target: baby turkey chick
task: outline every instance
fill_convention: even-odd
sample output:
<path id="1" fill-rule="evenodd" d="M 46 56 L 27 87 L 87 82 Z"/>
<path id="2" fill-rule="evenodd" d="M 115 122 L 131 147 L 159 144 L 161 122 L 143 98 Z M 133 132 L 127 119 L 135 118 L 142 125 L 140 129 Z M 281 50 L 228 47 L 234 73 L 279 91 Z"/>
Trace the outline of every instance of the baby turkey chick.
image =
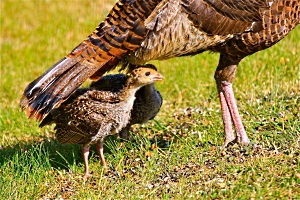
<path id="1" fill-rule="evenodd" d="M 82 149 L 85 169 L 84 178 L 91 176 L 89 172 L 88 159 L 90 145 L 96 143 L 102 164 L 106 167 L 103 151 L 103 143 L 105 136 L 112 135 L 119 133 L 129 123 L 131 110 L 132 110 L 137 90 L 143 86 L 150 84 L 163 79 L 163 76 L 151 68 L 140 67 L 133 70 L 127 79 L 122 89 L 117 91 L 106 91 L 98 90 L 82 89 L 77 92 L 69 99 L 57 108 L 52 110 L 48 116 L 41 122 L 40 127 L 51 123 L 55 123 L 56 137 L 59 142 L 63 144 L 67 143 L 78 144 L 82 144 Z"/>
<path id="2" fill-rule="evenodd" d="M 119 133 L 120 137 L 128 141 L 129 136 L 129 132 L 133 124 L 142 124 L 147 122 L 155 117 L 159 111 L 162 104 L 163 99 L 158 90 L 155 89 L 154 83 L 141 87 L 136 93 L 135 96 L 136 98 L 134 102 L 133 108 L 131 111 L 131 117 L 129 122 L 126 127 L 122 129 Z M 112 74 L 103 77 L 96 82 L 92 82 L 90 87 L 96 90 L 117 91 L 121 90 L 124 86 L 128 78 L 125 74 Z M 150 64 L 146 64 L 146 65 L 142 67 L 145 67 L 153 69 L 157 71 L 157 69 L 154 65 Z"/>

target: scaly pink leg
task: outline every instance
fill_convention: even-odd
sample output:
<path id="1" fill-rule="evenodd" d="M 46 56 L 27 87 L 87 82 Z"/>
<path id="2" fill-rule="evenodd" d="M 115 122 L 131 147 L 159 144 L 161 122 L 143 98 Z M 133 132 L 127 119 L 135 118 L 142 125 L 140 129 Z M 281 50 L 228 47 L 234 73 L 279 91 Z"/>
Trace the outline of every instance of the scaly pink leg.
<path id="1" fill-rule="evenodd" d="M 218 86 L 218 90 L 221 107 L 222 113 L 223 122 L 224 126 L 225 134 L 225 140 L 223 145 L 223 149 L 225 147 L 231 142 L 235 139 L 235 137 L 233 133 L 232 126 L 231 117 L 227 104 L 225 97 L 221 89 Z"/>
<path id="2" fill-rule="evenodd" d="M 227 109 L 225 109 L 225 114 L 223 114 L 223 115 L 224 124 L 228 123 L 230 119 L 228 115 L 228 111 L 226 110 L 229 110 L 231 117 L 231 119 L 234 125 L 236 132 L 237 136 L 236 138 L 236 142 L 244 144 L 249 144 L 250 141 L 247 135 L 241 120 L 236 103 L 234 96 L 234 94 L 232 88 L 232 83 L 231 83 L 224 81 L 220 81 L 218 87 L 219 89 L 220 87 L 221 92 L 220 97 L 223 94 L 226 101 L 227 107 Z M 231 132 L 227 130 L 225 125 L 226 140 L 224 145 L 226 146 L 226 141 L 228 136 L 230 140 L 232 136 L 232 129 Z M 224 104 L 223 100 L 221 100 L 222 110 L 223 111 Z M 221 99 L 223 99 L 222 96 Z M 224 119 L 225 116 L 226 119 Z M 226 127 L 229 128 L 231 127 Z"/>
<path id="3" fill-rule="evenodd" d="M 232 83 L 236 72 L 237 66 L 242 58 L 224 53 L 223 55 L 221 52 L 219 64 L 215 73 L 215 78 L 217 85 L 221 106 L 225 133 L 226 135 L 225 141 L 223 147 L 225 147 L 229 142 L 233 141 L 244 144 L 248 144 L 250 142 L 243 125 L 239 114 L 234 95 L 232 88 Z M 234 126 L 236 131 L 236 138 L 234 138 L 232 127 L 232 122 Z"/>
<path id="4" fill-rule="evenodd" d="M 83 177 L 86 178 L 92 177 L 91 176 L 91 174 L 89 172 L 88 160 L 89 152 L 90 147 L 88 146 L 83 145 L 82 150 L 83 155 L 84 163 L 85 172 Z"/>
<path id="5" fill-rule="evenodd" d="M 104 156 L 104 154 L 103 149 L 104 151 L 103 145 L 103 141 L 101 140 L 102 141 L 98 141 L 97 146 L 98 147 L 96 147 L 100 157 L 101 162 L 104 168 L 107 168 L 107 166 Z"/>

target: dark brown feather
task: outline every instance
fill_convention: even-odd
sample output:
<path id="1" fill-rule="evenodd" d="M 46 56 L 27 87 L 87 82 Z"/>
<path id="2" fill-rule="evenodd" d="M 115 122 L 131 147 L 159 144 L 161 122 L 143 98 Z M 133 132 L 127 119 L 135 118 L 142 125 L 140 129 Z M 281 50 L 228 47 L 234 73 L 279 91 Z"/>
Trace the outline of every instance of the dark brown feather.
<path id="1" fill-rule="evenodd" d="M 275 44 L 283 38 L 299 24 L 299 15 L 300 9 L 299 0 L 248 0 L 242 1 L 228 0 L 120 0 L 115 5 L 104 20 L 89 37 L 76 47 L 73 51 L 34 81 L 25 89 L 20 105 L 29 117 L 39 120 L 43 119 L 53 108 L 58 106 L 64 101 L 89 77 L 95 80 L 99 79 L 102 75 L 116 66 L 119 62 L 130 63 L 134 65 L 142 65 L 151 60 L 162 60 L 178 56 L 193 55 L 209 50 L 221 53 L 222 55 L 238 62 L 243 58 L 256 52 L 267 48 Z"/>

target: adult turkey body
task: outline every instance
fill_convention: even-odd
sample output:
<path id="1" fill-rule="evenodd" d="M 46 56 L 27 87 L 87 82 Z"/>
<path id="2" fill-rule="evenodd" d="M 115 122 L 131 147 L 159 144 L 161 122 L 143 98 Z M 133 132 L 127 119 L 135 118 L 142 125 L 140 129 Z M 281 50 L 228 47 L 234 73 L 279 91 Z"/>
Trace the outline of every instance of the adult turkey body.
<path id="1" fill-rule="evenodd" d="M 248 144 L 249 140 L 239 115 L 232 88 L 232 84 L 238 64 L 245 57 L 254 53 L 272 46 L 283 38 L 299 24 L 299 0 L 247 0 L 243 1 L 223 0 L 151 0 L 147 1 L 141 0 L 119 0 L 105 19 L 96 29 L 93 33 L 67 55 L 29 85 L 25 90 L 20 104 L 30 118 L 41 120 L 55 107 L 57 107 L 71 95 L 87 78 L 98 79 L 105 73 L 114 68 L 120 63 L 134 65 L 142 65 L 151 60 L 162 60 L 179 56 L 193 55 L 208 50 L 220 53 L 220 60 L 215 73 L 215 77 L 221 104 L 224 129 L 226 135 L 224 146 L 233 141 L 244 144 Z M 233 134 L 233 124 L 237 135 Z"/>

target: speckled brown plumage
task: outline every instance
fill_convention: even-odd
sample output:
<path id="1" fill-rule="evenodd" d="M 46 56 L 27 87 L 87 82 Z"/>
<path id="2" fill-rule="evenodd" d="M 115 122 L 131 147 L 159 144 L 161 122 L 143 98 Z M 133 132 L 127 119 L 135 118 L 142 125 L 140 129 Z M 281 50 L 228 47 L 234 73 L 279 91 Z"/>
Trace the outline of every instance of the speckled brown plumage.
<path id="1" fill-rule="evenodd" d="M 136 98 L 134 102 L 133 108 L 131 111 L 131 117 L 129 122 L 126 127 L 122 129 L 119 133 L 120 137 L 127 140 L 129 137 L 129 132 L 133 124 L 142 124 L 147 122 L 155 117 L 158 113 L 161 107 L 163 99 L 159 91 L 155 89 L 154 83 L 142 87 L 137 91 L 135 96 Z M 92 83 L 90 87 L 96 90 L 117 91 L 121 90 L 124 86 L 128 77 L 124 74 L 114 74 L 108 75 L 103 77 L 97 81 Z M 148 67 L 157 70 L 155 66 L 150 64 L 148 64 L 143 67 Z"/>
<path id="2" fill-rule="evenodd" d="M 249 140 L 242 124 L 237 108 L 232 88 L 232 84 L 237 66 L 243 58 L 256 52 L 272 46 L 283 38 L 299 24 L 299 15 L 300 9 L 299 0 L 246 0 L 242 1 L 228 0 L 127 0 L 119 0 L 105 19 L 92 34 L 55 65 L 34 81 L 25 89 L 21 102 L 21 106 L 25 111 L 28 117 L 42 120 L 53 108 L 58 106 L 70 96 L 87 78 L 98 79 L 106 72 L 115 67 L 119 63 L 130 63 L 134 65 L 142 65 L 151 60 L 161 60 L 178 56 L 193 55 L 208 50 L 220 53 L 220 60 L 215 74 L 222 110 L 226 137 L 224 145 L 234 139 L 232 128 L 232 122 L 237 134 L 236 141 L 248 145 Z"/>
<path id="3" fill-rule="evenodd" d="M 138 89 L 143 86 L 154 83 L 154 81 L 161 80 L 163 77 L 153 69 L 140 67 L 132 71 L 129 77 L 126 77 L 126 81 L 123 85 L 123 88 L 117 91 L 109 91 L 89 89 L 80 89 L 67 101 L 58 108 L 51 111 L 49 115 L 43 120 L 40 126 L 43 126 L 51 123 L 55 123 L 56 137 L 59 142 L 63 144 L 67 143 L 76 144 L 83 144 L 85 167 L 85 176 L 89 176 L 87 159 L 90 145 L 96 143 L 103 165 L 106 166 L 105 160 L 103 154 L 103 141 L 106 136 L 116 134 L 121 130 L 126 127 L 129 122 L 131 112 L 135 98 L 135 94 Z"/>

